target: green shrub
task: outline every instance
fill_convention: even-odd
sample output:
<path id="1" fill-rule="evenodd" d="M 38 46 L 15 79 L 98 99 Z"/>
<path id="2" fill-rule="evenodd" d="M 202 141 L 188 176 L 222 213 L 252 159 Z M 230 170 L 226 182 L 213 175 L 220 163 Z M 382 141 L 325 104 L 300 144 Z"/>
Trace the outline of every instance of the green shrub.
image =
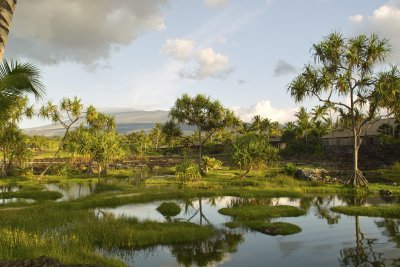
<path id="1" fill-rule="evenodd" d="M 392 170 L 397 173 L 400 174 L 400 161 L 399 163 L 398 161 L 394 163 L 392 167 Z"/>
<path id="2" fill-rule="evenodd" d="M 283 172 L 287 175 L 292 176 L 296 173 L 297 169 L 296 165 L 295 165 L 292 163 L 286 163 L 283 168 Z"/>
<path id="3" fill-rule="evenodd" d="M 202 165 L 204 169 L 204 172 L 207 174 L 209 171 L 216 170 L 220 169 L 222 167 L 222 163 L 221 161 L 214 158 L 213 157 L 203 156 L 202 159 Z"/>
<path id="4" fill-rule="evenodd" d="M 189 154 L 185 152 L 184 154 L 184 158 L 182 162 L 176 165 L 176 168 L 175 175 L 177 179 L 183 182 L 197 180 L 201 179 L 201 175 L 199 167 L 196 163 L 194 163 L 189 159 L 188 155 Z"/>
<path id="5" fill-rule="evenodd" d="M 181 211 L 181 209 L 179 205 L 175 203 L 171 202 L 163 202 L 157 209 L 157 211 L 161 213 L 163 216 L 168 217 L 173 217 L 178 215 Z"/>

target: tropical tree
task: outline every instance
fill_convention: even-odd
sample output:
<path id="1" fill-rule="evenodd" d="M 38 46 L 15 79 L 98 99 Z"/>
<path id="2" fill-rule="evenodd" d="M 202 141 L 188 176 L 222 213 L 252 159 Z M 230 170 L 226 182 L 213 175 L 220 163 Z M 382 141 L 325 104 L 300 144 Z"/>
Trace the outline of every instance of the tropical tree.
<path id="1" fill-rule="evenodd" d="M 310 115 L 305 107 L 301 107 L 298 112 L 295 113 L 295 115 L 297 119 L 297 124 L 299 132 L 301 136 L 301 137 L 305 137 L 305 141 L 307 144 L 308 140 L 308 136 L 312 125 Z"/>
<path id="2" fill-rule="evenodd" d="M 172 145 L 175 144 L 176 141 L 183 136 L 182 130 L 181 129 L 177 123 L 176 123 L 172 120 L 168 120 L 168 121 L 163 124 L 162 123 L 161 130 L 162 134 L 165 136 L 165 140 L 168 145 Z"/>
<path id="3" fill-rule="evenodd" d="M 15 159 L 19 160 L 21 164 L 23 160 L 29 152 L 27 141 L 27 137 L 18 127 L 18 122 L 24 117 L 32 118 L 33 114 L 33 107 L 29 105 L 29 101 L 27 97 L 17 97 L 12 104 L 8 108 L 7 113 L 0 117 L 0 150 L 2 153 L 1 176 L 11 175 L 13 170 L 13 164 Z"/>
<path id="4" fill-rule="evenodd" d="M 3 0 L 1 1 L 0 2 L 0 52 L 0 60 L 3 58 L 6 44 L 8 39 L 8 35 L 12 24 L 12 20 L 15 9 L 16 8 L 17 0 Z"/>
<path id="5" fill-rule="evenodd" d="M 26 94 L 33 94 L 37 99 L 42 98 L 45 92 L 45 88 L 41 81 L 40 71 L 37 67 L 30 63 L 25 63 L 21 64 L 15 61 L 11 61 L 9 64 L 7 61 L 3 61 L 0 65 L 0 119 L 7 119 L 7 114 L 10 108 L 12 108 L 18 99 L 22 97 Z M 1 18 L 0 21 L 1 24 Z"/>
<path id="6" fill-rule="evenodd" d="M 317 98 L 322 104 L 337 108 L 340 116 L 350 120 L 354 147 L 354 164 L 353 173 L 348 182 L 355 186 L 367 186 L 367 181 L 358 167 L 358 152 L 362 141 L 361 134 L 374 119 L 382 118 L 380 111 L 390 111 L 388 115 L 397 111 L 400 86 L 399 87 L 400 74 L 397 67 L 391 66 L 389 70 L 376 72 L 377 66 L 386 60 L 389 52 L 389 42 L 385 39 L 381 39 L 375 33 L 368 37 L 363 34 L 348 39 L 337 33 L 332 33 L 324 38 L 320 43 L 313 45 L 312 49 L 314 64 L 309 64 L 305 66 L 301 74 L 289 84 L 288 90 L 297 103 L 309 98 Z"/>
<path id="7" fill-rule="evenodd" d="M 233 113 L 232 111 L 223 107 L 219 101 L 212 101 L 210 97 L 199 94 L 192 98 L 185 93 L 182 97 L 177 99 L 174 106 L 170 109 L 170 117 L 178 122 L 196 127 L 197 139 L 197 144 L 199 148 L 198 161 L 199 168 L 202 172 L 202 147 L 217 130 L 238 124 L 239 120 Z"/>
<path id="8" fill-rule="evenodd" d="M 277 160 L 278 156 L 278 150 L 270 145 L 265 135 L 254 133 L 250 133 L 238 137 L 232 145 L 231 160 L 233 164 L 240 168 L 244 172 L 239 176 L 242 178 L 246 176 L 255 166 L 266 164 Z"/>
<path id="9" fill-rule="evenodd" d="M 74 131 L 68 134 L 67 142 L 65 144 L 66 149 L 70 152 L 89 157 L 89 172 L 92 172 L 92 163 L 97 163 L 97 169 L 98 177 L 100 180 L 103 169 L 107 169 L 108 164 L 114 159 L 124 154 L 121 139 L 115 129 L 115 118 L 98 112 L 92 105 L 86 111 L 86 125 L 82 124 Z"/>
<path id="10" fill-rule="evenodd" d="M 64 146 L 71 128 L 75 125 L 82 116 L 84 111 L 83 106 L 80 99 L 76 97 L 72 99 L 68 98 L 63 98 L 57 106 L 50 101 L 46 104 L 40 108 L 39 117 L 46 119 L 50 119 L 53 123 L 59 123 L 65 130 L 64 134 L 60 141 L 59 145 L 56 151 L 46 167 L 39 176 L 41 177 L 45 174 L 53 163 L 56 158 L 58 157 Z M 88 110 L 90 112 L 90 106 Z"/>

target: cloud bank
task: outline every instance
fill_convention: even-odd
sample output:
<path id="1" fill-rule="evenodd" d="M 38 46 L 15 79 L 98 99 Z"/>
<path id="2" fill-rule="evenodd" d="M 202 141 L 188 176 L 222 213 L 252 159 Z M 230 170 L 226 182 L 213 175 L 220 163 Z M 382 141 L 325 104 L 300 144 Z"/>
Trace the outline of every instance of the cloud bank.
<path id="1" fill-rule="evenodd" d="M 89 65 L 108 58 L 114 49 L 129 44 L 139 36 L 147 31 L 160 31 L 166 28 L 161 13 L 161 8 L 167 4 L 169 0 L 148 0 L 144 1 L 138 0 L 71 0 L 65 1 L 43 0 L 20 1 L 17 6 L 7 52 L 8 57 L 25 57 L 33 59 L 45 64 L 53 64 L 62 61 L 71 61 Z"/>
<path id="2" fill-rule="evenodd" d="M 245 122 L 250 122 L 252 118 L 256 115 L 260 115 L 262 117 L 267 118 L 273 121 L 277 121 L 283 123 L 293 120 L 294 116 L 295 109 L 280 109 L 273 107 L 269 100 L 262 100 L 249 107 L 234 107 L 230 108 Z"/>

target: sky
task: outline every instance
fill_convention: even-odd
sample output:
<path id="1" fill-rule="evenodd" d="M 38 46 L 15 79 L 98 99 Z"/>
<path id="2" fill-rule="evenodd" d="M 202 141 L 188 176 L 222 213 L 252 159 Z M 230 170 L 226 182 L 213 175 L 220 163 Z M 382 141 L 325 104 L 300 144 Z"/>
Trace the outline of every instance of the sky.
<path id="1" fill-rule="evenodd" d="M 311 46 L 333 31 L 341 32 L 346 37 L 375 32 L 390 40 L 392 51 L 389 60 L 391 64 L 399 64 L 400 58 L 400 0 L 242 0 L 57 0 L 26 0 L 18 2 L 8 43 L 5 58 L 33 62 L 40 67 L 47 91 L 46 100 L 58 102 L 61 98 L 79 96 L 86 105 L 91 104 L 103 111 L 136 110 L 168 110 L 183 93 L 193 94 L 202 93 L 220 101 L 223 105 L 232 109 L 244 120 L 248 121 L 256 114 L 283 123 L 293 119 L 293 113 L 301 104 L 311 109 L 317 103 L 311 100 L 297 105 L 287 92 L 287 86 L 306 64 L 312 60 L 310 52 Z M 37 119 L 22 122 L 21 127 L 31 127 L 46 123 Z"/>

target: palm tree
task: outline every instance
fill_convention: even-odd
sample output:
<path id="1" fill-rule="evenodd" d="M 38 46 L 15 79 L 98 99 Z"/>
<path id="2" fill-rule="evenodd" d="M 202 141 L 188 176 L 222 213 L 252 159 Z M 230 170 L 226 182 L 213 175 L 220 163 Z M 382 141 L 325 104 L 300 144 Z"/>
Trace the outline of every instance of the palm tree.
<path id="1" fill-rule="evenodd" d="M 45 92 L 45 88 L 41 81 L 40 71 L 37 67 L 30 63 L 25 63 L 21 64 L 15 61 L 11 61 L 9 64 L 6 60 L 0 65 L 0 117 L 3 117 L 7 112 L 17 101 L 20 98 L 26 93 L 33 94 L 37 98 L 42 98 Z"/>
<path id="2" fill-rule="evenodd" d="M 256 115 L 252 118 L 251 122 L 251 126 L 252 130 L 253 130 L 259 133 L 261 132 L 263 119 L 260 115 Z"/>
<path id="3" fill-rule="evenodd" d="M 0 61 L 3 57 L 4 53 L 6 44 L 8 39 L 8 35 L 11 27 L 13 15 L 17 2 L 17 0 L 1 0 L 0 3 Z"/>
<path id="4" fill-rule="evenodd" d="M 301 133 L 301 135 L 305 137 L 306 144 L 308 141 L 308 131 L 309 133 L 311 123 L 310 122 L 310 118 L 309 113 L 308 113 L 306 108 L 302 107 L 301 107 L 297 113 L 295 115 L 297 119 L 297 124 Z"/>

